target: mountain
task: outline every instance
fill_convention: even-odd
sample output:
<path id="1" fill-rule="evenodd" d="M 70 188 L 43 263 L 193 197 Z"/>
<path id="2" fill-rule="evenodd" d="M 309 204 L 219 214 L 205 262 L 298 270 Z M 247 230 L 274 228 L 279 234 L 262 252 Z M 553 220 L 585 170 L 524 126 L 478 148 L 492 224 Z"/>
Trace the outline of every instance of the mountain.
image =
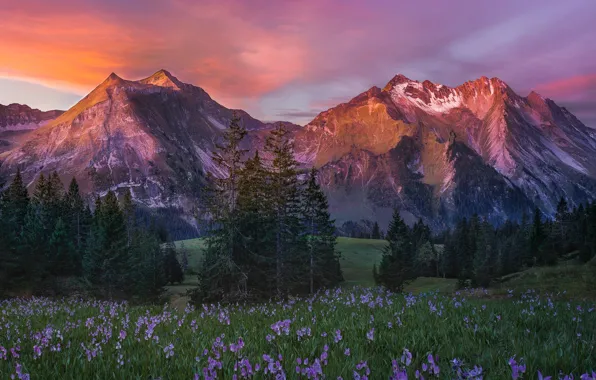
<path id="1" fill-rule="evenodd" d="M 210 157 L 215 143 L 235 111 L 248 129 L 255 132 L 253 139 L 259 140 L 259 133 L 273 126 L 256 120 L 242 110 L 231 110 L 217 103 L 201 88 L 183 83 L 165 70 L 160 70 L 149 77 L 138 81 L 129 81 L 112 74 L 72 108 L 30 133 L 26 141 L 3 156 L 0 173 L 13 174 L 18 166 L 31 187 L 41 173 L 57 170 L 65 184 L 74 176 L 85 194 L 104 194 L 110 189 L 118 191 L 129 187 L 135 200 L 148 208 L 159 209 L 170 214 L 180 214 L 187 222 L 192 222 L 193 209 L 204 185 L 207 171 L 218 171 Z"/>
<path id="2" fill-rule="evenodd" d="M 0 103 L 0 154 L 13 148 L 25 139 L 25 135 L 32 130 L 36 129 L 60 115 L 63 111 L 54 110 L 50 111 L 41 111 L 37 109 L 33 109 L 26 105 L 13 103 L 6 106 Z"/>
<path id="3" fill-rule="evenodd" d="M 0 133 L 6 131 L 35 129 L 47 122 L 55 118 L 64 112 L 59 110 L 41 111 L 37 109 L 33 109 L 26 105 L 23 105 L 14 103 L 7 106 L 0 104 Z"/>
<path id="4" fill-rule="evenodd" d="M 386 225 L 392 206 L 398 206 L 410 220 L 421 217 L 432 224 L 478 213 L 498 222 L 508 217 L 516 217 L 536 206 L 552 216 L 558 201 L 563 195 L 574 205 L 596 198 L 596 131 L 587 127 L 567 110 L 533 92 L 526 97 L 519 96 L 501 79 L 483 77 L 454 88 L 426 81 L 421 83 L 398 74 L 382 89 L 374 87 L 352 99 L 320 114 L 296 135 L 299 156 L 304 163 L 320 167 L 322 180 L 329 196 L 333 214 L 339 221 L 367 219 L 379 220 Z"/>
<path id="5" fill-rule="evenodd" d="M 565 196 L 573 206 L 596 197 L 596 134 L 565 109 L 533 92 L 526 97 L 519 96 L 501 79 L 483 77 L 453 88 L 428 81 L 419 82 L 398 74 L 383 88 L 373 87 L 349 101 L 321 113 L 303 128 L 286 122 L 296 144 L 296 157 L 304 167 L 315 166 L 320 169 L 320 180 L 328 195 L 331 212 L 338 225 L 351 221 L 376 220 L 385 228 L 396 205 L 408 221 L 422 218 L 437 229 L 450 224 L 458 218 L 478 213 L 496 223 L 508 218 L 517 218 L 537 206 L 551 216 L 560 197 Z M 113 74 L 68 111 L 54 115 L 0 155 L 0 176 L 9 177 L 19 167 L 31 187 L 41 172 L 57 170 L 65 183 L 75 176 L 88 196 L 130 188 L 136 201 L 144 207 L 167 217 L 169 226 L 192 223 L 194 210 L 209 172 L 219 172 L 209 155 L 235 111 L 249 130 L 246 147 L 253 150 L 262 148 L 267 134 L 273 125 L 256 120 L 242 110 L 231 110 L 217 103 L 201 88 L 182 82 L 164 69 L 140 81 L 125 80 Z"/>

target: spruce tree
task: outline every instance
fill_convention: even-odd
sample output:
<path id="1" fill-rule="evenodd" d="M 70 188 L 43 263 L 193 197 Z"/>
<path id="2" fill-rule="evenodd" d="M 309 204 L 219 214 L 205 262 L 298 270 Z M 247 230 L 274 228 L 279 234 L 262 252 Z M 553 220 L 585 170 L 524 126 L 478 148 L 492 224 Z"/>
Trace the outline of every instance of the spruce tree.
<path id="1" fill-rule="evenodd" d="M 23 246 L 22 235 L 29 204 L 29 197 L 19 169 L 15 176 L 9 187 L 2 194 L 0 201 L 0 216 L 2 230 L 0 240 L 3 246 L 0 246 L 0 259 L 2 264 L 0 267 L 0 293 L 4 292 L 8 292 L 17 288 L 22 284 L 27 282 L 30 277 L 30 268 L 35 262 L 31 260 L 31 255 Z"/>
<path id="2" fill-rule="evenodd" d="M 29 203 L 29 198 L 27 190 L 22 178 L 20 170 L 18 170 L 12 182 L 2 196 L 2 200 L 1 204 L 2 210 L 2 214 L 8 229 L 4 232 L 11 242 L 11 246 L 14 246 L 14 242 L 20 237 L 23 227 Z"/>
<path id="3" fill-rule="evenodd" d="M 84 259 L 84 267 L 85 277 L 102 293 L 110 298 L 125 294 L 128 289 L 128 267 L 129 259 L 127 249 L 127 241 L 125 221 L 116 196 L 114 192 L 109 191 L 103 200 L 98 197 L 96 201 L 96 208 L 86 253 Z"/>
<path id="4" fill-rule="evenodd" d="M 414 250 L 410 230 L 401 217 L 398 210 L 395 208 L 386 236 L 388 244 L 384 249 L 380 265 L 378 269 L 377 284 L 382 285 L 392 291 L 397 292 L 403 291 L 405 285 L 416 277 L 413 266 Z"/>
<path id="5" fill-rule="evenodd" d="M 135 224 L 135 210 L 131 193 L 130 188 L 126 188 L 125 192 L 123 197 L 121 206 L 123 213 L 126 229 L 126 236 L 127 234 L 126 243 L 127 247 L 130 247 L 134 228 Z"/>
<path id="6" fill-rule="evenodd" d="M 181 258 L 181 262 L 180 262 L 183 272 L 187 272 L 188 270 L 189 264 L 188 251 L 185 246 L 185 243 L 182 241 L 178 250 L 179 254 Z"/>
<path id="7" fill-rule="evenodd" d="M 129 291 L 136 297 L 144 301 L 158 301 L 161 296 L 164 292 L 164 287 L 167 283 L 166 272 L 164 264 L 165 257 L 157 234 L 145 228 L 134 228 L 129 251 L 129 271 L 132 275 L 130 278 Z"/>
<path id="8" fill-rule="evenodd" d="M 381 239 L 381 234 L 379 226 L 377 222 L 375 222 L 373 226 L 371 237 L 373 239 Z"/>
<path id="9" fill-rule="evenodd" d="M 570 243 L 567 235 L 569 231 L 570 217 L 569 208 L 567 203 L 564 197 L 561 198 L 557 206 L 553 228 L 553 234 L 552 238 L 554 243 L 556 247 L 556 251 L 561 255 L 567 253 Z"/>
<path id="10" fill-rule="evenodd" d="M 67 211 L 66 216 L 67 225 L 70 235 L 74 240 L 74 247 L 78 257 L 77 272 L 80 273 L 80 258 L 83 254 L 85 241 L 88 233 L 89 223 L 88 217 L 85 213 L 85 203 L 80 193 L 79 187 L 75 177 L 73 177 L 69 185 L 68 190 L 65 195 L 64 202 Z"/>
<path id="11" fill-rule="evenodd" d="M 164 255 L 164 262 L 165 274 L 167 282 L 172 284 L 177 283 L 181 284 L 184 280 L 184 274 L 181 266 L 176 256 L 176 251 L 174 243 L 166 243 Z"/>
<path id="12" fill-rule="evenodd" d="M 542 247 L 546 236 L 543 225 L 542 216 L 540 209 L 536 207 L 534 213 L 533 222 L 531 228 L 529 243 L 530 252 L 532 256 L 535 263 L 543 261 L 541 257 Z"/>
<path id="13" fill-rule="evenodd" d="M 259 151 L 255 151 L 255 156 L 247 160 L 239 178 L 239 185 L 237 209 L 238 213 L 238 224 L 241 237 L 241 248 L 244 254 L 240 264 L 247 275 L 247 286 L 253 294 L 253 298 L 268 298 L 275 294 L 275 253 L 272 241 L 272 234 L 273 210 L 269 201 L 270 195 L 268 173 L 260 157 Z"/>
<path id="14" fill-rule="evenodd" d="M 311 295 L 320 287 L 328 287 L 338 285 L 343 279 L 339 262 L 339 256 L 335 250 L 336 240 L 334 223 L 330 218 L 327 199 L 317 181 L 317 170 L 313 167 L 308 176 L 304 185 L 303 200 L 303 225 L 307 232 L 307 247 L 309 254 L 309 290 Z"/>
<path id="15" fill-rule="evenodd" d="M 591 260 L 596 254 L 596 201 L 590 205 L 587 205 L 586 210 L 585 225 L 584 229 L 585 233 L 584 235 L 585 237 L 582 245 L 580 249 L 580 257 L 579 257 L 582 262 L 587 262 Z"/>
<path id="16" fill-rule="evenodd" d="M 73 244 L 68 234 L 68 230 L 61 217 L 59 218 L 49 239 L 49 263 L 50 271 L 53 276 L 61 276 L 72 275 L 76 273 L 79 264 Z"/>
<path id="17" fill-rule="evenodd" d="M 478 232 L 477 239 L 476 250 L 474 254 L 473 264 L 474 270 L 473 281 L 473 285 L 484 287 L 488 287 L 492 279 L 493 273 L 493 268 L 495 263 L 494 244 L 493 236 L 494 232 L 493 228 L 486 218 L 480 225 Z"/>
<path id="18" fill-rule="evenodd" d="M 281 123 L 270 133 L 266 141 L 265 150 L 273 160 L 268 167 L 270 182 L 268 199 L 272 208 L 273 220 L 271 227 L 276 264 L 275 269 L 276 292 L 278 296 L 284 296 L 290 291 L 304 286 L 303 280 L 307 275 L 308 267 L 305 252 L 306 235 L 301 222 L 301 199 L 298 178 L 298 164 L 294 157 L 294 147 L 288 132 Z"/>
<path id="19" fill-rule="evenodd" d="M 203 262 L 199 276 L 199 287 L 192 298 L 196 301 L 216 299 L 232 293 L 246 293 L 246 285 L 247 275 L 236 261 L 242 254 L 238 224 L 237 202 L 239 177 L 243 167 L 243 157 L 246 152 L 240 145 L 247 132 L 235 114 L 228 129 L 223 132 L 223 143 L 215 145 L 217 149 L 213 154 L 212 158 L 219 171 L 217 176 L 212 173 L 208 173 L 208 181 L 209 185 L 206 189 L 203 200 L 205 211 L 210 220 L 210 230 L 207 236 Z"/>

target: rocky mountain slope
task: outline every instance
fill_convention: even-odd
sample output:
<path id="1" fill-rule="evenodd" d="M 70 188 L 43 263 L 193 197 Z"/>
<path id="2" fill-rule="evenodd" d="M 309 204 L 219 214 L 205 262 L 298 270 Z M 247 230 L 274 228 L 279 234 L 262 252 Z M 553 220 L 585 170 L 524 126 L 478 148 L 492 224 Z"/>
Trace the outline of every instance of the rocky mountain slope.
<path id="1" fill-rule="evenodd" d="M 479 213 L 498 223 L 508 217 L 518 217 L 536 205 L 551 215 L 559 198 L 564 195 L 573 205 L 596 197 L 596 131 L 589 129 L 565 109 L 535 93 L 522 98 L 498 78 L 481 78 L 453 88 L 426 81 L 420 83 L 398 74 L 382 89 L 374 87 L 351 100 L 321 113 L 304 128 L 286 122 L 295 139 L 297 159 L 306 167 L 313 165 L 321 169 L 320 178 L 328 194 L 332 213 L 339 224 L 349 220 L 371 219 L 386 227 L 393 206 L 398 206 L 409 220 L 421 217 L 438 228 L 459 217 Z M 164 69 L 141 81 L 127 81 L 113 74 L 66 113 L 48 116 L 49 121 L 27 134 L 26 139 L 0 153 L 0 174 L 10 176 L 18 166 L 31 186 L 41 172 L 58 170 L 66 183 L 75 175 L 86 194 L 103 194 L 109 189 L 130 188 L 136 200 L 147 207 L 181 215 L 189 222 L 208 171 L 218 172 L 210 158 L 210 153 L 234 112 L 218 104 L 201 88 L 180 82 Z M 272 125 L 258 121 L 243 111 L 236 110 L 248 129 L 247 148 L 260 149 Z"/>
<path id="2" fill-rule="evenodd" d="M 221 106 L 200 88 L 180 82 L 167 71 L 161 70 L 141 81 L 127 81 L 113 74 L 73 107 L 31 133 L 21 145 L 3 154 L 0 171 L 6 175 L 14 173 L 18 166 L 31 187 L 41 172 L 58 171 L 65 183 L 76 177 L 83 193 L 104 195 L 109 189 L 118 191 L 129 187 L 135 199 L 141 204 L 153 209 L 169 209 L 191 222 L 193 210 L 208 171 L 218 171 L 211 160 L 211 152 L 222 131 L 229 123 L 234 111 Z M 235 110 L 246 127 L 255 133 L 258 141 L 258 131 L 272 127 L 253 118 L 243 111 Z"/>
<path id="3" fill-rule="evenodd" d="M 301 160 L 321 167 L 323 181 L 329 195 L 334 214 L 340 220 L 365 218 L 387 222 L 390 208 L 397 205 L 413 218 L 422 217 L 428 221 L 449 220 L 477 212 L 497 222 L 508 216 L 515 217 L 537 205 L 545 212 L 552 215 L 560 197 L 564 196 L 574 204 L 596 198 L 596 131 L 587 127 L 565 109 L 533 92 L 526 97 L 519 96 L 501 79 L 483 77 L 454 88 L 435 84 L 429 81 L 418 82 L 397 74 L 383 89 L 374 87 L 347 102 L 322 113 L 296 135 Z"/>
<path id="4" fill-rule="evenodd" d="M 49 121 L 57 117 L 65 111 L 56 110 L 48 111 L 41 111 L 37 109 L 33 109 L 26 105 L 24 105 L 13 103 L 14 104 L 4 105 L 0 104 L 0 133 L 2 132 L 16 130 L 26 130 L 35 129 Z"/>
<path id="5" fill-rule="evenodd" d="M 29 132 L 38 128 L 60 115 L 63 111 L 54 110 L 45 112 L 37 109 L 33 109 L 26 105 L 13 103 L 5 106 L 0 103 L 0 155 L 4 152 L 9 150 L 20 144 L 24 140 Z"/>

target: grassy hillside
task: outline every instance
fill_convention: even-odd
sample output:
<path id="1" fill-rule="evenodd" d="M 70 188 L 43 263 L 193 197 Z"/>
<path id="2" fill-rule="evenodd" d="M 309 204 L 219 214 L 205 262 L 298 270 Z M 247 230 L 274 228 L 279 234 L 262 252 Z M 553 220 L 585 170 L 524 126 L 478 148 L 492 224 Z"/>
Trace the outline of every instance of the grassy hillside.
<path id="1" fill-rule="evenodd" d="M 596 266 L 589 264 L 581 264 L 573 260 L 559 262 L 558 266 L 548 267 L 536 267 L 502 277 L 499 283 L 495 284 L 492 290 L 495 294 L 505 293 L 510 290 L 521 291 L 532 289 L 542 293 L 551 293 L 555 294 L 560 293 L 561 297 L 566 295 L 576 298 L 585 298 L 596 299 Z"/>
<path id="2" fill-rule="evenodd" d="M 596 299 L 596 260 L 585 265 L 578 264 L 575 260 L 571 259 L 552 267 L 537 267 L 505 276 L 498 281 L 489 292 L 495 295 L 505 294 L 510 290 L 521 292 L 531 289 L 546 293 L 562 293 L 563 296 Z M 368 286 L 374 285 L 372 274 L 372 266 L 380 261 L 382 254 L 382 250 L 386 243 L 382 240 L 363 239 L 340 237 L 336 248 L 342 253 L 341 264 L 344 275 L 345 286 L 359 285 Z M 405 290 L 414 293 L 420 293 L 437 290 L 447 293 L 456 290 L 456 280 L 449 279 L 421 277 L 409 285 Z M 189 266 L 195 271 L 199 270 L 203 245 L 203 239 L 192 239 L 175 242 L 179 249 L 183 244 L 189 255 Z M 194 275 L 189 275 L 183 285 L 172 286 L 169 290 L 174 294 L 183 294 L 186 290 L 196 285 L 196 279 Z"/>

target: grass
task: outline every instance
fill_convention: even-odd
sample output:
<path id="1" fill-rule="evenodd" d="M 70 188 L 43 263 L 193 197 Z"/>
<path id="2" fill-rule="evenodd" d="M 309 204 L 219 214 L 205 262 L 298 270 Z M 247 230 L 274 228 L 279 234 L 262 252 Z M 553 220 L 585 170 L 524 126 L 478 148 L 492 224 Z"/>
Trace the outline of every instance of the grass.
<path id="1" fill-rule="evenodd" d="M 510 274 L 501 278 L 501 281 L 494 287 L 493 292 L 497 294 L 503 294 L 510 289 L 516 290 L 527 289 L 533 289 L 544 294 L 549 293 L 553 294 L 562 293 L 572 298 L 577 298 L 596 299 L 596 268 L 588 264 L 581 264 L 572 260 L 560 262 L 557 266 L 547 267 L 534 267 L 521 272 Z"/>
<path id="2" fill-rule="evenodd" d="M 439 376 L 424 375 L 428 379 L 457 379 L 450 361 L 457 357 L 462 363 L 462 371 L 480 366 L 485 379 L 512 378 L 508 358 L 523 359 L 527 366 L 527 378 L 536 378 L 537 371 L 556 377 L 559 371 L 578 375 L 595 369 L 594 350 L 596 343 L 596 313 L 594 303 L 549 299 L 532 292 L 512 295 L 501 299 L 483 299 L 478 291 L 465 291 L 455 295 L 426 294 L 407 296 L 390 294 L 374 288 L 337 288 L 310 299 L 299 299 L 284 303 L 273 302 L 257 306 L 214 306 L 197 309 L 176 310 L 170 307 L 133 307 L 123 303 L 80 300 L 14 299 L 0 303 L 0 378 L 8 378 L 18 370 L 34 379 L 194 379 L 194 375 L 213 370 L 219 379 L 232 379 L 234 374 L 241 375 L 242 367 L 259 365 L 262 369 L 252 378 L 272 380 L 275 376 L 262 374 L 271 356 L 274 372 L 283 371 L 289 379 L 307 378 L 296 374 L 297 359 L 302 359 L 298 371 L 323 372 L 329 379 L 352 379 L 356 370 L 361 376 L 369 370 L 371 379 L 387 379 L 392 373 L 392 359 L 411 377 L 427 363 L 428 354 L 438 355 Z M 409 366 L 399 362 L 405 348 L 413 355 Z"/>
<path id="3" fill-rule="evenodd" d="M 341 266 L 345 280 L 343 286 L 374 286 L 374 280 L 372 275 L 373 265 L 380 262 L 383 248 L 386 246 L 385 240 L 363 239 L 355 238 L 339 237 L 337 241 L 337 249 L 341 254 Z M 451 279 L 429 278 L 422 277 L 416 280 L 406 288 L 406 291 L 416 293 L 434 291 L 450 292 L 454 290 L 456 281 Z M 203 243 L 203 239 L 191 239 L 175 242 L 178 249 L 183 244 L 189 255 L 189 267 L 195 272 L 199 270 L 202 255 Z M 197 284 L 195 275 L 186 276 L 185 282 L 180 285 L 175 285 L 168 287 L 171 295 L 180 295 Z"/>
<path id="4" fill-rule="evenodd" d="M 527 289 L 534 289 L 542 293 L 565 293 L 568 297 L 577 298 L 596 299 L 596 261 L 581 266 L 574 258 L 578 252 L 573 252 L 556 267 L 536 267 L 502 277 L 499 282 L 490 290 L 492 294 L 499 295 L 506 294 L 508 290 L 523 291 Z M 363 239 L 339 237 L 337 241 L 337 248 L 341 255 L 341 265 L 345 281 L 343 286 L 373 286 L 372 268 L 375 263 L 379 263 L 386 243 L 384 240 Z M 456 288 L 456 280 L 439 278 L 420 277 L 406 287 L 406 292 L 411 292 L 415 294 L 438 290 L 443 293 L 453 293 Z M 183 243 L 189 254 L 189 266 L 195 271 L 199 270 L 203 245 L 203 239 L 191 239 L 175 242 L 178 249 Z M 167 289 L 173 297 L 178 297 L 197 284 L 195 275 L 188 275 L 184 284 L 171 286 Z M 442 245 L 438 245 L 436 249 L 442 249 Z"/>
<path id="5" fill-rule="evenodd" d="M 363 239 L 338 237 L 337 249 L 341 254 L 341 266 L 343 271 L 346 284 L 351 285 L 374 285 L 372 274 L 373 264 L 380 261 L 382 254 L 382 249 L 387 243 L 383 240 Z M 189 258 L 189 267 L 195 271 L 199 271 L 202 255 L 203 243 L 203 239 L 190 239 L 176 242 L 177 249 L 183 244 L 188 252 Z"/>
<path id="6" fill-rule="evenodd" d="M 510 357 L 526 364 L 526 378 L 536 378 L 538 371 L 556 378 L 559 373 L 580 375 L 596 369 L 596 310 L 593 280 L 596 269 L 596 261 L 581 266 L 570 259 L 553 268 L 534 268 L 504 277 L 495 289 L 455 291 L 455 280 L 436 278 L 419 278 L 405 289 L 415 295 L 400 295 L 362 286 L 372 284 L 372 264 L 379 260 L 384 241 L 342 238 L 338 242 L 347 286 L 323 292 L 311 298 L 297 298 L 285 303 L 273 302 L 260 305 L 206 306 L 196 309 L 187 306 L 186 290 L 196 285 L 195 276 L 189 276 L 184 284 L 170 287 L 171 303 L 158 307 L 129 306 L 123 303 L 76 299 L 16 299 L 0 302 L 0 378 L 18 377 L 17 370 L 34 378 L 53 379 L 190 379 L 242 377 L 243 371 L 256 371 L 251 378 L 272 380 L 282 370 L 288 379 L 306 378 L 307 370 L 315 380 L 323 377 L 351 379 L 370 371 L 369 379 L 380 379 L 398 375 L 395 371 L 406 371 L 410 379 L 418 369 L 429 368 L 428 355 L 432 354 L 440 370 L 440 375 L 425 374 L 426 379 L 458 379 L 451 360 L 458 358 L 462 372 L 481 367 L 484 378 L 493 379 L 511 378 Z M 183 242 L 189 252 L 190 265 L 196 270 L 200 264 L 201 241 L 197 239 Z M 405 351 L 413 354 L 410 365 L 400 362 Z"/>

